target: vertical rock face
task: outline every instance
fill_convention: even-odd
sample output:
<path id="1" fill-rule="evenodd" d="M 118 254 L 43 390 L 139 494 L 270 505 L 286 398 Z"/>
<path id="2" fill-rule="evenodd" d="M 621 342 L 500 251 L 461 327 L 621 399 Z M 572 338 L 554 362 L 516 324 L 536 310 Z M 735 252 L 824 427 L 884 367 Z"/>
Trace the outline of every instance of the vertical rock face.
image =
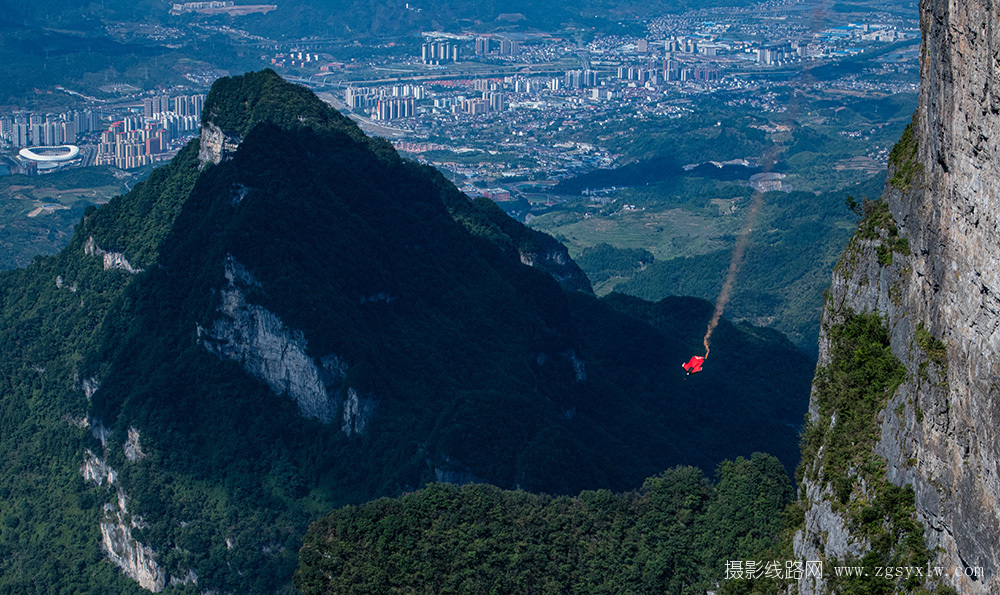
<path id="1" fill-rule="evenodd" d="M 142 588 L 155 593 L 162 591 L 167 583 L 167 574 L 157 563 L 152 549 L 138 542 L 131 534 L 130 516 L 124 508 L 124 499 L 120 497 L 120 505 L 116 511 L 111 503 L 105 507 L 106 520 L 100 524 L 102 539 L 102 547 L 112 562 L 121 568 L 124 573 L 138 583 Z"/>
<path id="2" fill-rule="evenodd" d="M 133 427 L 129 427 L 125 444 L 123 445 L 123 449 L 126 459 L 130 461 L 136 461 L 146 456 L 141 447 L 139 431 Z"/>
<path id="3" fill-rule="evenodd" d="M 213 123 L 203 124 L 200 135 L 199 160 L 203 165 L 209 163 L 217 164 L 229 158 L 237 149 L 241 140 L 238 136 L 227 133 Z"/>
<path id="4" fill-rule="evenodd" d="M 85 450 L 85 463 L 80 467 L 80 472 L 85 481 L 91 481 L 99 486 L 103 485 L 106 481 L 109 485 L 115 484 L 117 480 L 117 472 L 89 450 Z"/>
<path id="5" fill-rule="evenodd" d="M 89 237 L 84 246 L 84 254 L 90 256 L 102 256 L 104 270 L 120 269 L 132 274 L 141 273 L 142 269 L 134 268 L 128 261 L 122 253 L 105 251 L 96 244 L 93 237 Z"/>
<path id="6" fill-rule="evenodd" d="M 286 394 L 296 402 L 303 416 L 317 419 L 323 423 L 329 423 L 334 419 L 338 404 L 328 387 L 339 389 L 342 371 L 339 359 L 333 356 L 324 357 L 322 368 L 307 352 L 307 343 L 301 332 L 290 329 L 273 313 L 262 307 L 247 302 L 244 290 L 259 285 L 250 273 L 230 256 L 225 262 L 225 273 L 228 284 L 222 291 L 222 303 L 219 309 L 220 316 L 209 331 L 199 328 L 198 333 L 207 349 L 225 359 L 237 361 L 250 373 L 264 380 L 275 394 Z M 362 433 L 367 421 L 351 423 L 352 430 Z M 344 418 L 347 425 L 348 414 L 345 410 Z M 353 414 L 361 415 L 359 409 Z"/>
<path id="7" fill-rule="evenodd" d="M 139 584 L 142 588 L 155 593 L 162 591 L 167 583 L 168 573 L 156 562 L 156 555 L 152 548 L 144 545 L 133 537 L 131 529 L 146 526 L 141 518 L 128 512 L 126 494 L 117 484 L 117 472 L 87 449 L 84 463 L 80 470 L 84 480 L 91 481 L 99 486 L 106 484 L 111 488 L 115 489 L 116 503 L 105 503 L 103 519 L 99 525 L 101 536 L 101 546 L 110 561 L 120 568 L 124 574 Z"/>
<path id="8" fill-rule="evenodd" d="M 373 414 L 376 406 L 375 400 L 369 397 L 359 395 L 355 388 L 349 387 L 347 390 L 347 396 L 343 404 L 341 430 L 349 436 L 355 433 L 360 434 L 364 433 Z"/>
<path id="9" fill-rule="evenodd" d="M 914 117 L 912 143 L 894 152 L 884 197 L 903 244 L 887 251 L 883 242 L 856 237 L 834 275 L 820 342 L 820 367 L 830 362 L 828 329 L 848 310 L 879 313 L 889 330 L 893 354 L 906 366 L 906 378 L 880 415 L 881 432 L 876 452 L 887 460 L 886 478 L 895 485 L 914 485 L 917 515 L 924 526 L 927 547 L 938 555 L 932 564 L 943 567 L 943 581 L 964 593 L 1000 593 L 1000 383 L 1000 25 L 996 6 L 991 0 L 921 1 L 921 101 Z M 807 508 L 806 527 L 796 538 L 796 554 L 807 557 L 822 551 L 828 557 L 844 557 L 864 547 L 856 537 L 843 538 L 843 519 L 829 508 L 817 486 L 805 482 L 803 500 Z M 822 592 L 826 585 L 812 581 L 800 583 L 800 593 Z M 815 420 L 818 415 L 814 396 L 810 411 Z"/>
<path id="10" fill-rule="evenodd" d="M 551 275 L 565 288 L 578 291 L 592 292 L 589 280 L 576 263 L 570 258 L 567 248 L 552 238 L 540 232 L 529 230 L 536 244 L 533 250 L 519 249 L 519 259 L 523 264 L 544 270 Z"/>

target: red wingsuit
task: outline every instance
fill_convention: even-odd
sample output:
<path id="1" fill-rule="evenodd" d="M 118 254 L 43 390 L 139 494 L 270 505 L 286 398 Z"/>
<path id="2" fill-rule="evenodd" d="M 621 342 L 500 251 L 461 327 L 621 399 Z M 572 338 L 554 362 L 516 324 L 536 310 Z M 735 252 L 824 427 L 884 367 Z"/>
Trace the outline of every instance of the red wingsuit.
<path id="1" fill-rule="evenodd" d="M 705 358 L 700 356 L 693 356 L 687 363 L 681 365 L 687 371 L 687 375 L 689 375 L 700 372 L 702 368 Z"/>

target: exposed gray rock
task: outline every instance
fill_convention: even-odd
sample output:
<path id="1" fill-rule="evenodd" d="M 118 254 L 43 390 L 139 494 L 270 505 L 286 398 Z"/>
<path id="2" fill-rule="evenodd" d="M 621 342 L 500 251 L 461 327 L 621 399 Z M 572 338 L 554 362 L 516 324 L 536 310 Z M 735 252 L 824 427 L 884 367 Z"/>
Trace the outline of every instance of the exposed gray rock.
<path id="1" fill-rule="evenodd" d="M 167 582 L 167 573 L 156 563 L 154 550 L 141 544 L 132 536 L 128 513 L 109 504 L 105 506 L 105 521 L 101 522 L 102 547 L 109 559 L 121 569 L 128 576 L 134 580 L 143 588 L 155 593 L 163 590 Z"/>
<path id="2" fill-rule="evenodd" d="M 227 133 L 210 121 L 209 123 L 203 125 L 200 132 L 199 155 L 199 160 L 203 166 L 208 163 L 217 164 L 230 158 L 238 148 L 242 139 L 238 135 Z"/>
<path id="3" fill-rule="evenodd" d="M 231 201 L 233 205 L 237 205 L 242 202 L 242 201 L 250 191 L 251 189 L 245 185 L 237 183 L 232 190 L 232 196 Z"/>
<path id="4" fill-rule="evenodd" d="M 800 497 L 805 509 L 805 528 L 794 535 L 793 544 L 796 559 L 807 561 L 826 561 L 833 556 L 842 561 L 849 557 L 859 558 L 871 545 L 866 540 L 856 538 L 849 533 L 845 517 L 833 507 L 834 496 L 828 485 L 823 487 L 807 478 L 800 486 Z M 827 584 L 824 575 L 814 573 L 804 574 L 798 582 L 798 595 L 818 595 L 827 592 Z"/>
<path id="5" fill-rule="evenodd" d="M 360 396 L 354 387 L 347 388 L 347 397 L 344 399 L 341 428 L 343 432 L 349 436 L 354 433 L 363 434 L 367 428 L 376 407 L 376 403 L 373 398 Z"/>
<path id="6" fill-rule="evenodd" d="M 189 569 L 186 574 L 180 577 L 176 576 L 171 576 L 169 582 L 170 586 L 174 586 L 190 584 L 198 585 L 198 576 L 195 570 Z"/>
<path id="7" fill-rule="evenodd" d="M 125 257 L 123 253 L 106 251 L 99 247 L 91 235 L 85 243 L 84 248 L 85 255 L 94 256 L 94 255 L 103 257 L 103 270 L 109 270 L 116 269 L 123 270 L 132 274 L 141 273 L 143 269 L 133 267 Z"/>
<path id="8" fill-rule="evenodd" d="M 126 441 L 123 446 L 125 457 L 130 461 L 136 461 L 146 456 L 141 447 L 139 431 L 133 427 L 129 427 Z"/>
<path id="9" fill-rule="evenodd" d="M 435 480 L 440 483 L 450 483 L 460 485 L 471 483 L 482 483 L 484 480 L 470 471 L 467 467 L 445 454 L 441 455 L 441 463 L 434 467 Z"/>
<path id="10" fill-rule="evenodd" d="M 539 247 L 534 250 L 519 250 L 518 257 L 523 264 L 544 270 L 556 279 L 566 289 L 588 292 L 592 291 L 589 280 L 575 262 L 570 257 L 566 247 L 545 234 L 532 230 Z"/>
<path id="11" fill-rule="evenodd" d="M 225 359 L 236 361 L 248 372 L 262 379 L 278 395 L 284 394 L 295 401 L 302 415 L 326 423 L 332 422 L 339 408 L 335 395 L 342 380 L 342 362 L 335 355 L 321 359 L 322 368 L 307 352 L 307 342 L 302 332 L 290 329 L 275 314 L 260 306 L 248 302 L 243 289 L 260 286 L 250 273 L 229 255 L 224 265 L 227 284 L 221 291 L 220 317 L 214 321 L 211 330 L 198 327 L 198 335 L 207 350 Z"/>
<path id="12" fill-rule="evenodd" d="M 105 427 L 99 419 L 93 419 L 91 423 L 92 429 L 92 435 L 101 442 L 103 448 L 107 448 L 107 442 L 111 435 L 111 431 Z"/>
<path id="13" fill-rule="evenodd" d="M 104 517 L 99 526 L 101 533 L 101 545 L 109 560 L 119 567 L 125 575 L 133 579 L 143 588 L 155 593 L 163 590 L 167 582 L 167 572 L 157 564 L 155 554 L 152 549 L 138 542 L 132 535 L 131 529 L 145 527 L 141 518 L 128 512 L 127 498 L 123 490 L 119 488 L 115 492 L 117 504 L 109 503 L 104 505 Z M 85 480 L 100 486 L 104 485 L 113 486 L 117 483 L 117 472 L 89 450 L 86 450 L 84 463 L 80 471 Z"/>
<path id="14" fill-rule="evenodd" d="M 95 377 L 89 377 L 81 380 L 81 387 L 89 403 L 99 387 L 99 383 Z"/>
<path id="15" fill-rule="evenodd" d="M 80 472 L 85 481 L 90 481 L 101 487 L 106 483 L 110 485 L 117 481 L 117 472 L 105 463 L 104 460 L 93 454 L 88 448 L 85 452 L 85 457 L 84 464 L 80 467 Z"/>
<path id="16" fill-rule="evenodd" d="M 860 312 L 879 312 L 889 328 L 892 351 L 907 368 L 907 377 L 883 412 L 877 453 L 886 458 L 888 480 L 897 485 L 913 483 L 919 520 L 924 523 L 927 546 L 938 555 L 934 564 L 944 568 L 943 582 L 968 594 L 1000 593 L 1000 393 L 1000 142 L 1000 77 L 1000 27 L 996 27 L 996 5 L 985 0 L 954 1 L 924 0 L 921 4 L 921 93 L 914 124 L 919 170 L 908 188 L 887 185 L 883 196 L 910 251 L 894 254 L 891 266 L 880 265 L 871 242 L 854 242 L 835 273 L 823 325 L 834 323 L 838 308 L 848 307 Z M 915 340 L 917 324 L 946 342 L 946 367 L 932 361 Z M 850 541 L 834 543 L 817 526 L 796 542 L 796 554 L 804 553 L 809 540 L 825 538 L 826 556 L 847 554 Z M 820 336 L 820 366 L 829 361 L 827 338 Z M 970 579 L 968 568 L 982 568 L 984 576 Z"/>
<path id="17" fill-rule="evenodd" d="M 586 366 L 584 361 L 579 357 L 574 349 L 570 349 L 560 354 L 572 364 L 574 371 L 575 380 L 579 382 L 585 381 L 587 379 Z"/>

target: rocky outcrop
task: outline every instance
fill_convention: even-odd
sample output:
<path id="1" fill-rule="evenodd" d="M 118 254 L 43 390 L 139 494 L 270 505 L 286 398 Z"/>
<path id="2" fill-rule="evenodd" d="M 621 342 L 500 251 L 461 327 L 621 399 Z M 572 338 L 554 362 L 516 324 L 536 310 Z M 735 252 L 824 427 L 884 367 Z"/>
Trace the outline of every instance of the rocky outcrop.
<path id="1" fill-rule="evenodd" d="M 366 396 L 361 396 L 353 387 L 347 388 L 347 396 L 344 400 L 342 412 L 342 419 L 341 430 L 349 436 L 353 434 L 363 434 L 367 428 L 376 407 L 376 403 L 374 399 Z"/>
<path id="2" fill-rule="evenodd" d="M 117 252 L 109 252 L 102 249 L 96 244 L 92 236 L 87 239 L 84 245 L 84 254 L 91 256 L 95 255 L 103 257 L 103 266 L 104 270 L 111 270 L 115 269 L 122 270 L 132 274 L 141 273 L 143 269 L 133 267 L 125 257 L 123 253 Z"/>
<path id="3" fill-rule="evenodd" d="M 440 454 L 440 462 L 433 467 L 435 481 L 439 483 L 450 483 L 458 485 L 462 485 L 470 483 L 485 483 L 484 479 L 474 474 L 464 465 L 446 454 Z"/>
<path id="4" fill-rule="evenodd" d="M 109 466 L 100 458 L 95 455 L 90 450 L 86 450 L 84 464 L 80 467 L 80 472 L 85 481 L 90 481 L 101 487 L 106 483 L 110 485 L 114 484 L 117 480 L 117 472 Z"/>
<path id="5" fill-rule="evenodd" d="M 571 258 L 566 247 L 550 236 L 536 230 L 527 230 L 533 240 L 529 243 L 531 248 L 522 247 L 518 252 L 519 259 L 523 264 L 544 270 L 554 277 L 561 285 L 567 289 L 578 291 L 592 292 L 590 281 L 576 263 Z"/>
<path id="6" fill-rule="evenodd" d="M 103 425 L 103 423 L 98 419 L 93 419 L 91 424 L 92 428 L 92 434 L 95 439 L 99 440 L 103 448 L 107 448 L 107 442 L 111 435 L 111 431 Z"/>
<path id="7" fill-rule="evenodd" d="M 827 329 L 845 309 L 878 313 L 889 328 L 892 352 L 906 368 L 906 377 L 882 412 L 876 452 L 886 460 L 886 478 L 895 485 L 913 484 L 918 519 L 923 523 L 928 549 L 937 554 L 934 564 L 943 568 L 942 581 L 963 593 L 1000 593 L 1000 386 L 1000 169 L 1000 75 L 1000 27 L 996 27 L 996 6 L 984 0 L 960 2 L 922 1 L 921 99 L 914 119 L 911 139 L 905 137 L 894 152 L 883 197 L 901 241 L 886 251 L 886 237 L 856 238 L 836 270 L 823 325 Z M 844 557 L 857 545 L 857 540 L 830 538 L 844 520 L 809 497 L 806 528 L 796 540 L 796 554 L 807 555 L 809 543 L 823 543 L 827 557 Z M 820 367 L 828 363 L 829 341 L 823 333 L 820 344 Z M 817 592 L 807 585 L 800 584 L 800 592 Z"/>
<path id="8" fill-rule="evenodd" d="M 99 381 L 94 377 L 89 377 L 81 380 L 81 387 L 89 403 L 99 387 Z"/>
<path id="9" fill-rule="evenodd" d="M 155 593 L 163 590 L 167 583 L 167 572 L 158 565 L 154 551 L 141 543 L 132 536 L 132 529 L 144 526 L 141 518 L 129 513 L 127 506 L 127 497 L 117 484 L 117 472 L 89 450 L 86 450 L 84 463 L 80 470 L 84 479 L 97 485 L 115 488 L 115 503 L 104 504 L 104 517 L 99 526 L 101 534 L 101 547 L 111 561 L 143 588 Z"/>
<path id="10" fill-rule="evenodd" d="M 806 506 L 805 531 L 800 531 L 794 536 L 793 549 L 802 560 L 822 560 L 826 551 L 837 552 L 841 560 L 847 557 L 860 557 L 869 546 L 867 542 L 852 537 L 842 516 L 832 508 L 833 495 L 829 487 L 821 487 L 816 482 L 806 479 L 803 483 L 804 489 L 801 498 L 810 505 Z M 823 592 L 822 576 L 804 576 L 799 585 L 799 595 L 807 595 Z"/>
<path id="11" fill-rule="evenodd" d="M 553 354 L 542 352 L 534 354 L 534 358 L 539 366 L 551 365 L 552 363 L 562 361 L 568 363 L 572 368 L 575 382 L 582 382 L 587 379 L 586 362 L 582 360 L 575 349 L 571 348 L 561 352 Z"/>
<path id="12" fill-rule="evenodd" d="M 169 582 L 170 586 L 174 586 L 192 584 L 197 585 L 198 581 L 198 576 L 195 570 L 188 570 L 186 574 L 182 576 L 171 576 Z"/>
<path id="13" fill-rule="evenodd" d="M 208 163 L 217 164 L 228 159 L 236 152 L 242 139 L 237 135 L 227 133 L 213 123 L 209 122 L 202 126 L 200 134 L 199 155 L 199 161 L 204 165 Z"/>
<path id="14" fill-rule="evenodd" d="M 573 367 L 574 373 L 574 377 L 577 382 L 581 382 L 587 380 L 586 366 L 585 362 L 578 356 L 575 349 L 571 349 L 560 354 L 569 361 Z"/>
<path id="15" fill-rule="evenodd" d="M 110 560 L 120 568 L 128 576 L 137 582 L 141 587 L 154 593 L 162 591 L 167 583 L 167 573 L 157 564 L 153 550 L 137 541 L 132 535 L 131 530 L 136 522 L 126 510 L 124 494 L 119 496 L 119 507 L 109 503 L 105 505 L 105 520 L 99 524 L 102 537 L 102 548 Z"/>
<path id="16" fill-rule="evenodd" d="M 214 322 L 210 330 L 198 327 L 198 335 L 207 350 L 225 359 L 236 361 L 249 373 L 262 379 L 277 394 L 286 395 L 296 402 L 302 415 L 326 423 L 334 420 L 339 404 L 335 396 L 343 383 L 344 366 L 338 357 L 328 356 L 319 364 L 307 353 L 307 342 L 302 332 L 289 329 L 277 315 L 258 305 L 248 303 L 244 290 L 260 285 L 247 270 L 229 255 L 224 265 L 227 284 L 221 291 L 221 304 L 218 310 L 220 316 Z M 364 413 L 360 407 L 351 420 Z M 354 431 L 358 431 L 356 422 L 352 422 Z M 361 423 L 362 429 L 368 422 Z"/>
<path id="17" fill-rule="evenodd" d="M 127 439 L 123 446 L 124 454 L 127 460 L 132 461 L 136 461 L 146 456 L 141 447 L 139 431 L 133 427 L 129 427 L 127 435 Z"/>

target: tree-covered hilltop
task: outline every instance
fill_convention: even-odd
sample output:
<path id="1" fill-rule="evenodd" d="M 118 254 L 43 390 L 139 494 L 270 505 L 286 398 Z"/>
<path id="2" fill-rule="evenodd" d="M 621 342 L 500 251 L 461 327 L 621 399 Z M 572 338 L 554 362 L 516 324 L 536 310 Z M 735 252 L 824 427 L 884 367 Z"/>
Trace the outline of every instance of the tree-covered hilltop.
<path id="1" fill-rule="evenodd" d="M 598 488 L 633 490 L 646 477 L 680 464 L 712 469 L 721 460 L 767 449 L 790 468 L 797 459 L 796 434 L 809 388 L 812 362 L 778 334 L 722 321 L 704 373 L 685 380 L 679 364 L 700 351 L 711 303 L 675 297 L 655 304 L 619 295 L 598 301 L 559 243 L 508 218 L 488 200 L 470 201 L 434 170 L 400 158 L 385 141 L 369 139 L 314 96 L 268 72 L 219 81 L 205 108 L 218 117 L 205 123 L 239 139 L 239 146 L 216 163 L 201 162 L 198 140 L 126 195 L 86 214 L 65 251 L 0 276 L 0 375 L 3 379 L 0 426 L 0 593 L 34 593 L 35 585 L 80 592 L 138 590 L 106 557 L 146 585 L 170 592 L 289 592 L 300 541 L 309 523 L 330 508 L 414 490 L 432 481 L 477 482 L 563 494 Z"/>
<path id="2" fill-rule="evenodd" d="M 229 138 L 240 140 L 258 125 L 267 123 L 286 130 L 310 131 L 335 138 L 346 137 L 343 142 L 356 143 L 378 158 L 375 167 L 404 167 L 409 175 L 424 176 L 432 182 L 434 190 L 428 189 L 428 196 L 438 195 L 453 218 L 473 234 L 493 244 L 510 257 L 546 270 L 567 289 L 590 291 L 590 283 L 586 276 L 570 258 L 566 249 L 549 235 L 531 229 L 507 216 L 496 204 L 485 198 L 471 200 L 435 169 L 402 159 L 387 140 L 379 137 L 369 137 L 351 120 L 322 102 L 309 90 L 302 86 L 289 84 L 271 69 L 217 80 L 207 97 L 203 112 L 203 124 L 217 128 Z M 298 153 L 306 163 L 316 163 L 313 155 Z M 372 171 L 373 178 L 384 174 Z"/>
<path id="3" fill-rule="evenodd" d="M 375 137 L 367 137 L 353 121 L 323 103 L 306 87 L 287 83 L 270 68 L 238 76 L 221 78 L 215 82 L 207 95 L 202 114 L 202 125 L 214 125 L 225 131 L 243 137 L 258 124 L 267 122 L 286 129 L 308 128 L 325 131 L 338 131 L 350 136 L 353 140 L 366 142 L 370 149 L 382 157 L 391 159 L 394 152 L 386 140 Z"/>
<path id="4" fill-rule="evenodd" d="M 757 452 L 750 458 L 724 462 L 717 468 L 717 482 L 713 484 L 695 467 L 678 467 L 645 480 L 640 490 L 617 494 L 605 490 L 581 492 L 578 497 L 538 495 L 480 484 L 458 486 L 437 484 L 395 499 L 387 498 L 334 511 L 313 524 L 304 538 L 295 584 L 303 595 L 405 592 L 444 593 L 693 593 L 714 590 L 733 594 L 755 586 L 761 592 L 781 586 L 785 581 L 772 578 L 756 580 L 724 579 L 729 561 L 770 562 L 788 557 L 789 552 L 775 549 L 784 528 L 783 513 L 794 497 L 792 485 L 778 460 Z"/>

